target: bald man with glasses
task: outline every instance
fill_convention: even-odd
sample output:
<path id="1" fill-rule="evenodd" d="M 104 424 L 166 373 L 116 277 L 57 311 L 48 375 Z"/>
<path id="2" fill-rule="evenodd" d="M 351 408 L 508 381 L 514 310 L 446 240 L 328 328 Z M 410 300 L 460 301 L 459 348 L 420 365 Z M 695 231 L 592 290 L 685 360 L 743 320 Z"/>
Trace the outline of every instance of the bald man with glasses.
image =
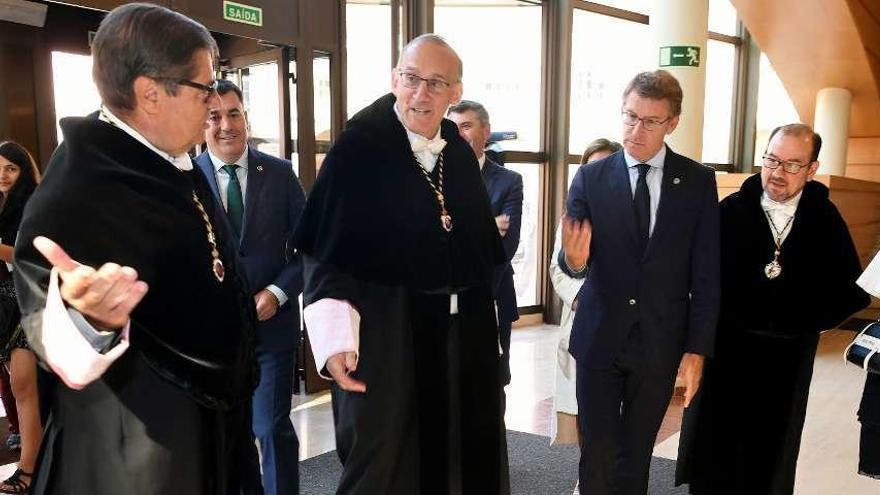
<path id="1" fill-rule="evenodd" d="M 356 114 L 328 154 L 309 197 L 296 234 L 296 246 L 303 255 L 305 272 L 304 316 L 318 371 L 334 381 L 332 388 L 337 450 L 344 467 L 337 494 L 499 493 L 500 480 L 506 473 L 508 460 L 504 457 L 498 334 L 492 291 L 495 268 L 507 261 L 476 158 L 454 123 L 444 118 L 450 105 L 460 101 L 462 68 L 458 55 L 442 38 L 430 34 L 417 37 L 404 48 L 392 76 L 392 91 Z"/>
<path id="2" fill-rule="evenodd" d="M 747 178 L 739 190 L 721 202 L 721 232 L 722 300 L 715 355 L 706 365 L 703 384 L 692 406 L 685 411 L 678 458 L 677 483 L 689 483 L 691 494 L 733 495 L 742 493 L 783 495 L 793 493 L 795 473 L 814 360 L 821 331 L 833 328 L 869 303 L 869 296 L 855 284 L 861 272 L 860 261 L 847 227 L 829 196 L 828 188 L 815 180 L 822 139 L 808 125 L 790 124 L 774 129 L 764 154 L 761 173 Z"/>

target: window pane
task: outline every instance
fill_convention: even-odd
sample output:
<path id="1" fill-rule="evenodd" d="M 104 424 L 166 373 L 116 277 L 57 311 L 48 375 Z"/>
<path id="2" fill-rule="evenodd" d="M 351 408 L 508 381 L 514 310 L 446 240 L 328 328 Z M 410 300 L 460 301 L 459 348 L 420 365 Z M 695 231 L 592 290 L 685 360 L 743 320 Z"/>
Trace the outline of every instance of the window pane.
<path id="1" fill-rule="evenodd" d="M 246 67 L 242 72 L 241 88 L 244 96 L 244 105 L 247 110 L 250 127 L 250 134 L 249 144 L 257 148 L 258 150 L 280 158 L 279 135 L 278 68 L 275 62 Z"/>
<path id="2" fill-rule="evenodd" d="M 570 153 L 581 155 L 588 143 L 602 137 L 620 142 L 622 133 L 620 114 L 623 90 L 635 74 L 642 71 L 654 69 L 657 61 L 653 50 L 645 48 L 651 46 L 649 27 L 642 24 L 618 19 L 585 11 L 575 10 L 573 20 L 571 86 L 571 106 L 569 148 Z M 609 40 L 615 40 L 613 49 L 609 49 Z"/>
<path id="3" fill-rule="evenodd" d="M 736 23 L 737 19 L 736 11 L 729 0 L 709 0 L 708 30 L 722 34 L 733 36 L 737 35 L 737 27 Z"/>
<path id="4" fill-rule="evenodd" d="M 314 107 L 316 150 L 316 172 L 318 171 L 329 148 L 332 139 L 331 126 L 331 115 L 332 111 L 331 102 L 330 73 L 330 60 L 328 55 L 316 54 L 313 63 L 314 93 Z"/>
<path id="5" fill-rule="evenodd" d="M 541 37 L 542 10 L 540 5 L 523 2 L 506 2 L 502 5 L 479 5 L 457 6 L 449 6 L 450 1 L 437 0 L 435 10 L 435 31 L 446 38 L 462 59 L 464 67 L 463 84 L 465 99 L 478 101 L 486 107 L 491 117 L 492 130 L 496 132 L 517 132 L 517 139 L 501 141 L 500 145 L 505 149 L 540 152 L 541 55 L 542 44 Z"/>
<path id="6" fill-rule="evenodd" d="M 347 95 L 347 111 L 349 117 L 390 91 L 390 71 L 392 67 L 391 54 L 391 7 L 387 4 L 356 2 L 348 1 L 346 5 Z"/>
<path id="7" fill-rule="evenodd" d="M 514 272 L 514 281 L 518 306 L 528 306 L 538 304 L 538 257 L 540 242 L 540 165 L 532 163 L 507 163 L 506 167 L 522 175 L 524 189 L 524 193 L 520 242 L 512 261 Z"/>
<path id="8" fill-rule="evenodd" d="M 590 0 L 594 3 L 601 4 L 647 15 L 649 16 L 656 0 Z"/>
<path id="9" fill-rule="evenodd" d="M 581 165 L 579 164 L 569 164 L 567 171 L 567 179 L 566 198 L 567 200 L 567 191 L 570 190 L 572 182 L 577 172 Z"/>
<path id="10" fill-rule="evenodd" d="M 758 101 L 756 116 L 756 138 L 755 145 L 756 149 L 754 166 L 760 166 L 761 157 L 768 141 L 770 132 L 776 127 L 785 124 L 802 122 L 787 92 L 765 54 L 761 53 Z"/>
<path id="11" fill-rule="evenodd" d="M 52 67 L 56 121 L 57 143 L 61 143 L 63 139 L 59 123 L 61 118 L 72 116 L 84 116 L 92 113 L 100 109 L 101 101 L 96 87 L 92 79 L 92 58 L 89 56 L 52 51 Z"/>
<path id="12" fill-rule="evenodd" d="M 736 56 L 736 49 L 734 45 L 713 40 L 707 40 L 706 72 L 706 92 L 705 96 L 702 162 L 707 163 L 730 163 L 730 144 L 733 103 L 734 79 Z"/>
<path id="13" fill-rule="evenodd" d="M 298 125 L 297 88 L 296 77 L 289 77 L 290 106 L 290 135 L 293 143 L 298 143 Z M 289 159 L 291 160 L 294 171 L 299 177 L 299 162 L 297 144 L 290 147 L 290 154 Z M 296 62 L 294 58 L 288 62 L 289 74 L 296 74 Z"/>

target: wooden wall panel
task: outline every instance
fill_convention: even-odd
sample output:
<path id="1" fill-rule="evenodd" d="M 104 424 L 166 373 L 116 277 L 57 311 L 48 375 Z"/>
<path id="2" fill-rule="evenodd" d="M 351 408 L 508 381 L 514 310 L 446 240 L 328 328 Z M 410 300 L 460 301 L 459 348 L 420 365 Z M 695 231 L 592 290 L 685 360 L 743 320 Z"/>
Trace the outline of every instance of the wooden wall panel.
<path id="1" fill-rule="evenodd" d="M 862 138 L 851 138 L 848 140 L 846 176 L 852 178 L 876 182 L 880 182 L 880 137 L 866 137 Z"/>
<path id="2" fill-rule="evenodd" d="M 61 3 L 89 8 L 107 12 L 119 6 L 133 2 L 124 0 L 74 0 L 76 1 L 54 2 L 51 3 Z M 151 3 L 166 7 L 170 7 L 170 0 L 150 0 Z"/>
<path id="3" fill-rule="evenodd" d="M 338 2 L 326 0 L 302 0 L 302 28 L 308 37 L 313 48 L 321 50 L 328 51 L 336 48 L 339 42 L 339 19 L 341 14 Z"/>
<path id="4" fill-rule="evenodd" d="M 849 127 L 850 136 L 880 136 L 880 93 L 866 49 L 865 43 L 856 25 L 854 14 L 846 0 L 730 0 L 738 14 L 760 48 L 765 52 L 804 122 L 813 122 L 817 91 L 826 87 L 842 87 L 853 91 L 853 104 Z M 864 0 L 865 5 L 877 2 Z"/>
<path id="5" fill-rule="evenodd" d="M 38 156 L 39 146 L 37 118 L 34 89 L 34 70 L 33 47 L 9 43 L 0 38 L 0 85 L 3 89 L 0 98 L 0 141 L 7 139 L 16 140 L 32 153 Z M 0 21 L 0 25 L 8 24 Z"/>

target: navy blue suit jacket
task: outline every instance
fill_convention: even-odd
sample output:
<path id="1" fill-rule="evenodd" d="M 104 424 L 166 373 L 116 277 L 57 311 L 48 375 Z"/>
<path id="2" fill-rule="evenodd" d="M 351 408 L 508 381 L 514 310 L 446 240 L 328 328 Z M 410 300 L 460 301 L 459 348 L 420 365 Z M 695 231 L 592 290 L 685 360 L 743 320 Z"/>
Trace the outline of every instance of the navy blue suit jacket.
<path id="1" fill-rule="evenodd" d="M 711 356 L 720 301 L 719 210 L 714 171 L 667 148 L 658 209 L 654 229 L 644 253 L 639 252 L 632 190 L 623 151 L 580 168 L 572 182 L 567 205 L 567 215 L 577 219 L 590 219 L 593 231 L 586 280 L 579 293 L 569 350 L 578 361 L 591 368 L 608 368 L 626 345 L 629 332 L 637 323 L 641 330 L 642 355 L 649 366 L 667 370 L 679 364 L 683 351 Z M 569 271 L 561 252 L 560 266 Z"/>
<path id="2" fill-rule="evenodd" d="M 257 349 L 276 350 L 294 349 L 298 345 L 300 334 L 300 320 L 298 298 L 303 289 L 302 261 L 298 253 L 288 259 L 285 255 L 286 245 L 297 224 L 305 203 L 305 194 L 289 162 L 266 154 L 249 147 L 247 183 L 241 237 L 238 242 L 240 260 L 245 270 L 250 291 L 254 294 L 270 285 L 278 286 L 287 295 L 288 300 L 272 318 L 257 325 Z M 207 151 L 196 158 L 197 165 L 207 178 L 216 199 L 216 207 L 222 210 L 218 218 L 228 219 L 221 201 L 214 168 Z"/>
<path id="3" fill-rule="evenodd" d="M 518 319 L 517 303 L 513 277 L 513 269 L 510 262 L 518 248 L 522 219 L 523 189 L 523 181 L 521 175 L 498 164 L 487 157 L 482 170 L 482 176 L 490 201 L 493 217 L 505 214 L 510 217 L 509 228 L 502 241 L 506 257 L 507 263 L 498 269 L 495 278 L 495 295 L 498 306 L 498 316 L 500 322 L 511 322 Z"/>

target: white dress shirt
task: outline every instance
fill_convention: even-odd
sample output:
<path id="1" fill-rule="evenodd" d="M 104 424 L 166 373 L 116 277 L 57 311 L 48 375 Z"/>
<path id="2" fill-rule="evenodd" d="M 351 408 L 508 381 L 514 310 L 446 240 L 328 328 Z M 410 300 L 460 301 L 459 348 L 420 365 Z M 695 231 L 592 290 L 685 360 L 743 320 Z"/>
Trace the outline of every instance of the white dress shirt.
<path id="1" fill-rule="evenodd" d="M 632 193 L 634 197 L 638 178 L 638 171 L 637 164 L 645 163 L 651 166 L 646 175 L 646 181 L 649 193 L 650 201 L 650 213 L 649 236 L 653 233 L 660 199 L 665 159 L 667 151 L 665 143 L 658 152 L 651 158 L 645 162 L 641 162 L 630 155 L 624 150 L 624 156 L 628 169 L 629 176 Z"/>
<path id="2" fill-rule="evenodd" d="M 228 211 L 228 205 L 227 194 L 230 177 L 222 168 L 229 163 L 225 162 L 211 153 L 209 148 L 208 155 L 214 168 L 216 181 L 218 186 L 218 190 L 224 209 Z M 246 196 L 248 169 L 248 148 L 246 145 L 244 152 L 236 161 L 231 163 L 239 166 L 235 172 L 239 182 L 242 196 L 243 206 Z"/>
<path id="3" fill-rule="evenodd" d="M 228 190 L 230 177 L 223 168 L 225 165 L 229 164 L 211 153 L 209 148 L 208 154 L 214 169 L 216 182 L 218 186 L 218 192 L 225 211 L 228 211 Z M 246 205 L 246 196 L 248 172 L 248 146 L 245 146 L 244 153 L 232 164 L 239 165 L 235 172 L 240 185 L 242 203 Z M 284 291 L 274 284 L 271 284 L 266 287 L 277 299 L 280 307 L 288 301 L 288 297 Z"/>

